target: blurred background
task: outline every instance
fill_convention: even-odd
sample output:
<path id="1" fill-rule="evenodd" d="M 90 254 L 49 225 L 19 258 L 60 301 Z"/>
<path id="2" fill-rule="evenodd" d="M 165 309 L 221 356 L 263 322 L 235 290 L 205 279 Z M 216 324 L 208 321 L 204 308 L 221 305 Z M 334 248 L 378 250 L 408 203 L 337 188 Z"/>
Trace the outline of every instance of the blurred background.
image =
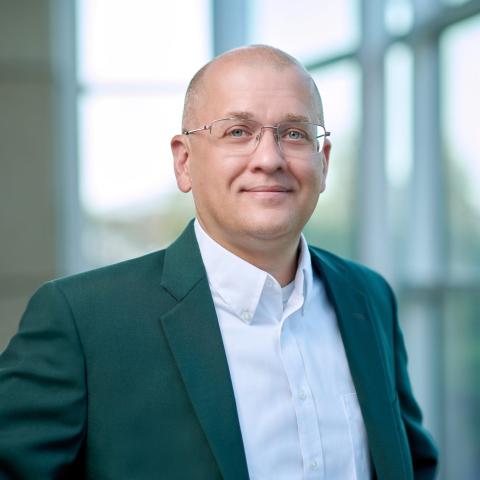
<path id="1" fill-rule="evenodd" d="M 43 281 L 139 255 L 168 245 L 193 215 L 192 198 L 176 191 L 168 140 L 179 131 L 184 91 L 191 76 L 208 60 L 225 50 L 248 43 L 268 43 L 299 57 L 312 73 L 323 96 L 327 129 L 332 131 L 333 152 L 327 188 L 305 232 L 309 241 L 364 263 L 382 272 L 395 288 L 410 358 L 410 371 L 415 391 L 442 454 L 441 479 L 477 480 L 480 473 L 480 1 L 444 0 L 236 0 L 186 0 L 175 2 L 153 0 L 0 0 L 0 351 L 12 336 L 29 297 Z"/>

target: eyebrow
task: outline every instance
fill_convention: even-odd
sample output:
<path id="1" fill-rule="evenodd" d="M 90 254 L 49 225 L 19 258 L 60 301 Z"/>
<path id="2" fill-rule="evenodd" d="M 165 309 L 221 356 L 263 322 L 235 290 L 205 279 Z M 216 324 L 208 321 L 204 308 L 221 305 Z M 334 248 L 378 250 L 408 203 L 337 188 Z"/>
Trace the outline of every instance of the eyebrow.
<path id="1" fill-rule="evenodd" d="M 226 113 L 226 117 L 244 120 L 250 120 L 254 118 L 254 116 L 252 113 L 245 111 L 231 111 L 233 112 L 228 112 Z"/>
<path id="2" fill-rule="evenodd" d="M 306 122 L 310 122 L 311 120 L 307 117 L 303 115 L 289 114 L 288 113 L 285 117 L 285 120 L 292 121 Z"/>
<path id="3" fill-rule="evenodd" d="M 238 119 L 243 120 L 251 120 L 256 116 L 252 113 L 247 111 L 232 111 L 226 113 L 226 117 Z M 307 117 L 303 115 L 299 115 L 291 113 L 287 113 L 282 121 L 287 121 L 310 122 L 311 120 Z"/>

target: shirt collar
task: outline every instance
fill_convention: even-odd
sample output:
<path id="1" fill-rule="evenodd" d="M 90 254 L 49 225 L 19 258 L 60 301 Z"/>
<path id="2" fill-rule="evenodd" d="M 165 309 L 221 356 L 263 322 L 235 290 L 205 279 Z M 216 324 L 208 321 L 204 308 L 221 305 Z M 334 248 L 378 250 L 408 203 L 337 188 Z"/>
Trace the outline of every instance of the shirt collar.
<path id="1" fill-rule="evenodd" d="M 197 240 L 212 292 L 219 296 L 224 303 L 245 323 L 251 323 L 260 300 L 266 282 L 277 282 L 271 275 L 237 256 L 220 245 L 208 235 L 197 220 L 194 221 L 194 227 Z M 306 240 L 302 233 L 300 241 L 300 252 L 297 269 L 294 281 L 294 288 L 288 304 L 293 301 L 298 302 L 303 306 L 308 299 L 309 294 L 312 290 L 313 277 L 310 254 Z"/>
<path id="2" fill-rule="evenodd" d="M 313 282 L 313 273 L 309 249 L 305 237 L 301 233 L 300 244 L 300 252 L 297 269 L 294 281 L 294 289 L 290 298 L 288 304 L 292 304 L 292 302 L 297 302 L 303 309 L 305 305 L 309 300 L 311 295 Z"/>

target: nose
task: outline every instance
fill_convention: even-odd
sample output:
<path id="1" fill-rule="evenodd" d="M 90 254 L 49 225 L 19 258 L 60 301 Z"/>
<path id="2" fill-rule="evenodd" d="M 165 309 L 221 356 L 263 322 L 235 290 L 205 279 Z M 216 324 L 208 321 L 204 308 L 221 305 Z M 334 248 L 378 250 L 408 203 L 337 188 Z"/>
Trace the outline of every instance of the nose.
<path id="1" fill-rule="evenodd" d="M 284 167 L 285 163 L 285 159 L 281 150 L 276 127 L 263 126 L 257 138 L 257 143 L 251 159 L 251 167 L 255 169 L 260 169 L 268 171 L 274 171 Z"/>
<path id="2" fill-rule="evenodd" d="M 275 126 L 271 126 L 265 125 L 263 126 L 262 126 L 258 135 L 257 136 L 257 146 L 259 142 L 260 143 L 266 129 L 272 131 L 273 137 L 278 147 L 280 148 L 280 145 L 278 133 L 278 128 Z"/>

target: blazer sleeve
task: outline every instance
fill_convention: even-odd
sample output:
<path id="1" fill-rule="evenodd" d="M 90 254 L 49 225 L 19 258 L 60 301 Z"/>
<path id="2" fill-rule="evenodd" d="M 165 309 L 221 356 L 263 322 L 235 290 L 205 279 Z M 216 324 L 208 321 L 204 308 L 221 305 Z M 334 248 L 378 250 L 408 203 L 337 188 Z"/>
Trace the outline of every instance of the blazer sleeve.
<path id="1" fill-rule="evenodd" d="M 426 480 L 435 479 L 438 461 L 438 452 L 432 439 L 428 432 L 422 427 L 422 414 L 420 408 L 413 395 L 412 389 L 407 369 L 408 359 L 402 332 L 399 325 L 397 313 L 397 306 L 395 297 L 390 287 L 389 288 L 394 313 L 394 328 L 395 374 L 397 391 L 401 415 L 406 431 L 410 449 L 414 473 L 415 480 Z"/>
<path id="2" fill-rule="evenodd" d="M 75 464 L 81 453 L 85 429 L 86 407 L 86 388 L 84 358 L 74 319 L 66 298 L 54 282 L 50 282 L 38 290 L 29 303 L 20 323 L 19 330 L 0 357 L 0 479 L 42 480 L 46 479 L 77 478 L 81 471 Z"/>

